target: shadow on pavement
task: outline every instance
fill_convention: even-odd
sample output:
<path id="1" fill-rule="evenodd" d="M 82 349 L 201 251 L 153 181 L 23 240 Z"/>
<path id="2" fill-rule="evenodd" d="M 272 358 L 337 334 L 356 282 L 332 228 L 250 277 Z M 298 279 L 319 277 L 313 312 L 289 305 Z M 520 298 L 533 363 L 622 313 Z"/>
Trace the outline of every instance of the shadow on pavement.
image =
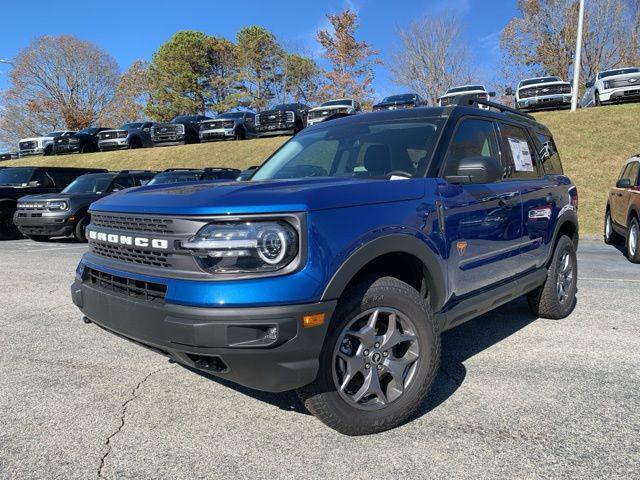
<path id="1" fill-rule="evenodd" d="M 418 418 L 430 412 L 448 399 L 463 383 L 466 376 L 465 361 L 475 355 L 496 344 L 538 319 L 530 312 L 526 299 L 522 297 L 442 334 L 442 356 L 440 369 L 427 399 L 413 418 Z M 304 414 L 309 414 L 294 392 L 272 393 L 257 391 L 191 368 L 183 366 L 191 371 L 241 393 L 284 410 Z"/>

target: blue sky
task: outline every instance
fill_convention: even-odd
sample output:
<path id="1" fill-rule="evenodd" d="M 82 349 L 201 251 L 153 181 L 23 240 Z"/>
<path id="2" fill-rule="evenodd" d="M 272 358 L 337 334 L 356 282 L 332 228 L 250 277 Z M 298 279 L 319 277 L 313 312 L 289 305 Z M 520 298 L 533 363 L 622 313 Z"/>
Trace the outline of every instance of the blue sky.
<path id="1" fill-rule="evenodd" d="M 325 13 L 337 12 L 347 7 L 357 10 L 360 16 L 359 38 L 369 42 L 380 51 L 382 60 L 389 61 L 398 45 L 397 29 L 426 14 L 459 15 L 464 22 L 466 39 L 472 45 L 479 64 L 478 80 L 489 80 L 499 57 L 497 46 L 500 31 L 515 13 L 515 0 L 332 0 L 328 1 L 288 0 L 242 0 L 234 2 L 222 2 L 214 0 L 193 2 L 163 0 L 130 2 L 79 2 L 68 0 L 60 8 L 52 1 L 32 0 L 28 2 L 7 1 L 0 6 L 2 25 L 0 32 L 0 59 L 12 58 L 34 38 L 44 34 L 70 34 L 95 42 L 114 56 L 124 71 L 135 59 L 150 59 L 153 52 L 177 30 L 192 29 L 233 39 L 237 31 L 244 26 L 255 24 L 261 25 L 274 32 L 286 48 L 313 56 L 320 54 L 314 33 L 327 24 Z M 374 86 L 378 97 L 393 93 L 399 89 L 393 82 L 385 65 L 377 68 Z M 8 66 L 0 64 L 0 89 L 7 88 Z M 145 4 L 153 4 L 153 8 L 143 9 Z M 57 11 L 61 16 L 56 21 Z"/>

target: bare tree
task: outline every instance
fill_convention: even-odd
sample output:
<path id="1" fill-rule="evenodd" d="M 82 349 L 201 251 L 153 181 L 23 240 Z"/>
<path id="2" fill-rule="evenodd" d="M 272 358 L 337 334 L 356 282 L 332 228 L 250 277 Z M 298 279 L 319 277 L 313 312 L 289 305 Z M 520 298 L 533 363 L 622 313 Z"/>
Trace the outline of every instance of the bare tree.
<path id="1" fill-rule="evenodd" d="M 398 34 L 401 40 L 402 48 L 394 57 L 391 69 L 395 82 L 408 88 L 426 98 L 430 104 L 436 104 L 440 96 L 450 87 L 471 82 L 472 76 L 472 62 L 469 50 L 460 40 L 462 27 L 459 19 L 451 16 L 439 17 L 427 16 L 413 23 L 405 30 L 400 30 Z"/>
<path id="2" fill-rule="evenodd" d="M 115 95 L 119 80 L 118 66 L 112 56 L 94 44 L 71 36 L 44 36 L 36 39 L 15 58 L 13 68 L 10 74 L 11 86 L 3 95 L 3 115 L 0 121 L 0 137 L 6 141 L 12 141 L 25 134 L 37 134 L 53 128 L 61 128 L 78 129 L 96 123 L 107 110 Z"/>

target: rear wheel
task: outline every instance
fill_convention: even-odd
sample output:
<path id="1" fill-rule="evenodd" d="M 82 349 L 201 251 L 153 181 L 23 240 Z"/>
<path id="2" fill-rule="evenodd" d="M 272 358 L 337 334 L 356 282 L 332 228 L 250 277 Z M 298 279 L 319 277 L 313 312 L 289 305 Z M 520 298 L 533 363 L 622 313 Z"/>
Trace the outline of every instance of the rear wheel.
<path id="1" fill-rule="evenodd" d="M 631 221 L 629 227 L 627 237 L 627 256 L 630 261 L 634 263 L 640 263 L 640 226 L 638 218 L 634 217 Z"/>
<path id="2" fill-rule="evenodd" d="M 544 284 L 527 295 L 529 305 L 533 313 L 539 317 L 551 319 L 562 319 L 569 315 L 574 308 L 577 289 L 577 257 L 574 242 L 567 236 L 563 235 L 557 242 L 551 263 L 548 268 L 547 278 Z"/>
<path id="3" fill-rule="evenodd" d="M 86 214 L 78 220 L 75 226 L 74 231 L 74 238 L 79 242 L 83 243 L 87 241 L 86 236 L 86 228 L 90 222 L 90 215 Z"/>
<path id="4" fill-rule="evenodd" d="M 609 245 L 616 245 L 621 243 L 622 238 L 614 229 L 610 211 L 608 208 L 605 215 L 604 232 L 604 242 Z"/>
<path id="5" fill-rule="evenodd" d="M 4 206 L 0 206 L 0 240 L 9 240 L 21 238 L 22 236 L 13 221 L 13 217 L 15 212 L 15 206 L 6 205 Z"/>
<path id="6" fill-rule="evenodd" d="M 308 410 L 328 426 L 346 435 L 361 435 L 375 433 L 397 427 L 403 423 L 416 411 L 426 398 L 438 369 L 440 358 L 440 337 L 430 306 L 420 294 L 406 283 L 390 277 L 384 277 L 359 284 L 345 292 L 338 305 L 321 354 L 318 375 L 314 382 L 299 390 L 298 394 Z"/>

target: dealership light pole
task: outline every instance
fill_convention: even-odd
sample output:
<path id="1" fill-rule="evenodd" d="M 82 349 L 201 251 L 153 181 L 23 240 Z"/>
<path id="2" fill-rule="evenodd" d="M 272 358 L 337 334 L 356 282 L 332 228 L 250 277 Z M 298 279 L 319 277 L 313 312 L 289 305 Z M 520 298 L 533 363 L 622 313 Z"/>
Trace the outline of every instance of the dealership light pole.
<path id="1" fill-rule="evenodd" d="M 574 63 L 573 83 L 571 107 L 571 111 L 574 112 L 577 110 L 577 106 L 579 85 L 579 81 L 581 62 L 582 39 L 583 35 L 584 0 L 580 0 L 579 4 L 578 27 L 577 32 L 576 49 Z"/>

